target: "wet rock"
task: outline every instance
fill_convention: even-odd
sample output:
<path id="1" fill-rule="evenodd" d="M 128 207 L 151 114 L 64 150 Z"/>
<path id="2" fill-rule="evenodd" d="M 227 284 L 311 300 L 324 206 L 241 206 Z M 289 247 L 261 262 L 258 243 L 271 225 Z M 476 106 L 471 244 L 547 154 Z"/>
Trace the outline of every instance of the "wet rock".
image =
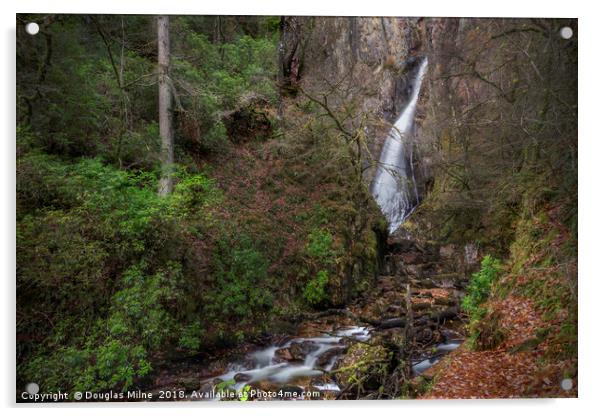
<path id="1" fill-rule="evenodd" d="M 441 329 L 440 331 L 441 335 L 445 340 L 447 342 L 457 340 L 462 340 L 463 336 L 458 332 L 450 329 Z"/>
<path id="2" fill-rule="evenodd" d="M 251 380 L 252 376 L 248 374 L 242 373 L 236 373 L 238 374 L 234 375 L 234 380 L 237 382 L 246 382 Z"/>
<path id="3" fill-rule="evenodd" d="M 291 355 L 293 360 L 300 361 L 304 360 L 305 356 L 319 348 L 316 344 L 310 341 L 304 341 L 299 343 L 293 343 L 288 349 Z"/>
<path id="4" fill-rule="evenodd" d="M 283 348 L 276 350 L 275 355 L 275 356 L 278 361 L 282 360 L 283 361 L 291 361 L 294 359 L 292 354 L 291 353 L 289 348 Z"/>
<path id="5" fill-rule="evenodd" d="M 316 363 L 318 367 L 324 368 L 325 367 L 329 365 L 336 356 L 344 354 L 347 348 L 343 347 L 339 347 L 341 348 L 333 348 L 327 351 L 320 355 Z"/>

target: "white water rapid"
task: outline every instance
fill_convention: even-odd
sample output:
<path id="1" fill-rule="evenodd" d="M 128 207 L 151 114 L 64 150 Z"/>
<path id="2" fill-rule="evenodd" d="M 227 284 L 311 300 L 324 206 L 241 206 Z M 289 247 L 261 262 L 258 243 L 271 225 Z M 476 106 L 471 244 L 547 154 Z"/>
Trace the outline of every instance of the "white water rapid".
<path id="1" fill-rule="evenodd" d="M 245 385 L 264 380 L 272 383 L 276 386 L 281 386 L 301 378 L 322 376 L 331 370 L 346 348 L 344 341 L 345 337 L 355 341 L 367 342 L 371 337 L 369 328 L 353 326 L 338 330 L 333 334 L 307 338 L 295 338 L 281 345 L 274 345 L 252 352 L 244 363 L 231 363 L 228 367 L 227 372 L 211 380 L 231 381 L 235 382 L 230 388 L 235 391 L 240 391 Z M 305 344 L 307 349 L 302 361 L 286 361 L 278 357 L 278 351 L 290 348 L 294 344 Z M 325 391 L 338 391 L 339 387 L 332 379 L 327 382 L 321 381 L 313 386 L 318 390 Z M 324 355 L 332 349 L 334 354 Z"/>

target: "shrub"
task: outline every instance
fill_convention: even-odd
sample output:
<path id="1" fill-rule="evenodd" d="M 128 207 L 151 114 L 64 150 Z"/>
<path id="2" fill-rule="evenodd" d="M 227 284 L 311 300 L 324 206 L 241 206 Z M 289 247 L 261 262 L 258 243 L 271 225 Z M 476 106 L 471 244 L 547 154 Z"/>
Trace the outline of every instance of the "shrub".
<path id="1" fill-rule="evenodd" d="M 200 322 L 197 321 L 187 326 L 183 329 L 182 334 L 179 340 L 179 345 L 183 348 L 193 352 L 197 352 L 200 348 L 202 344 L 201 338 L 203 335 L 203 331 Z"/>
<path id="2" fill-rule="evenodd" d="M 473 274 L 470 282 L 467 288 L 467 292 L 462 302 L 462 309 L 468 313 L 470 320 L 468 327 L 470 335 L 468 342 L 471 347 L 477 349 L 486 349 L 494 347 L 504 340 L 505 334 L 498 327 L 499 315 L 491 314 L 483 305 L 490 293 L 492 285 L 497 278 L 501 270 L 501 263 L 493 257 L 486 255 L 481 263 L 481 268 L 478 272 Z"/>
<path id="3" fill-rule="evenodd" d="M 304 290 L 303 294 L 306 301 L 312 305 L 316 306 L 323 303 L 327 298 L 326 286 L 327 286 L 329 279 L 328 272 L 324 270 L 320 270 L 315 277 L 308 282 Z"/>
<path id="4" fill-rule="evenodd" d="M 202 175 L 184 175 L 170 198 L 157 197 L 155 176 L 143 173 L 128 173 L 103 164 L 100 159 L 88 159 L 67 163 L 53 156 L 29 153 L 18 160 L 17 264 L 18 310 L 23 317 L 16 326 L 20 339 L 18 355 L 20 380 L 44 380 L 44 388 L 100 390 L 111 388 L 126 388 L 150 371 L 150 356 L 193 331 L 186 323 L 190 318 L 181 312 L 191 304 L 198 304 L 201 295 L 189 288 L 198 279 L 194 270 L 184 269 L 186 251 L 182 248 L 188 238 L 189 221 L 202 228 L 215 194 L 212 182 Z M 193 342 L 185 343 L 184 347 L 194 348 Z M 247 261 L 239 269 L 250 265 Z"/>
<path id="5" fill-rule="evenodd" d="M 310 233 L 304 250 L 311 270 L 318 270 L 314 277 L 307 283 L 304 289 L 303 295 L 306 301 L 313 306 L 318 306 L 327 302 L 328 296 L 327 287 L 329 283 L 329 273 L 328 269 L 335 263 L 334 258 L 336 254 L 333 248 L 334 239 L 331 233 L 327 230 L 318 228 L 314 228 Z"/>
<path id="6" fill-rule="evenodd" d="M 495 281 L 501 269 L 501 263 L 487 254 L 482 261 L 480 270 L 472 275 L 472 278 L 467 288 L 467 292 L 462 302 L 462 307 L 469 315 L 473 315 L 481 305 L 488 297 L 491 290 L 492 283 Z"/>
<path id="7" fill-rule="evenodd" d="M 313 259 L 326 263 L 331 262 L 334 255 L 332 248 L 333 242 L 333 237 L 329 231 L 318 229 L 313 229 L 308 238 L 308 242 L 305 248 L 307 255 Z"/>
<path id="8" fill-rule="evenodd" d="M 131 387 L 135 380 L 148 374 L 151 368 L 148 358 L 150 354 L 165 345 L 171 334 L 175 325 L 164 303 L 169 294 L 171 285 L 166 284 L 167 277 L 162 274 L 148 275 L 144 273 L 144 265 L 137 265 L 127 270 L 121 277 L 119 284 L 122 288 L 113 295 L 107 318 L 99 317 L 85 336 L 76 336 L 71 346 L 52 350 L 47 354 L 38 354 L 30 361 L 23 365 L 20 372 L 28 379 L 40 381 L 45 389 L 52 390 L 71 388 L 79 390 L 97 391 L 115 388 L 126 390 Z M 50 345 L 63 335 L 55 333 L 51 339 Z M 73 331 L 73 327 L 63 326 L 60 331 Z"/>
<path id="9" fill-rule="evenodd" d="M 205 295 L 205 310 L 217 320 L 233 318 L 242 323 L 264 314 L 271 309 L 273 299 L 268 287 L 268 262 L 261 253 L 254 248 L 250 238 L 243 236 L 233 243 L 224 238 L 219 242 L 213 257 L 214 277 L 215 279 L 213 289 Z"/>

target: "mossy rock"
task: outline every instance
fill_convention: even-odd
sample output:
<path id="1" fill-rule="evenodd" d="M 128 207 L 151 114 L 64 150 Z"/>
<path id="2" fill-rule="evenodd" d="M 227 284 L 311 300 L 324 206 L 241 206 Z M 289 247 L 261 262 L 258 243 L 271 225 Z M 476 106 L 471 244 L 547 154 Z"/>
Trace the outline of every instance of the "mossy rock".
<path id="1" fill-rule="evenodd" d="M 335 371 L 337 380 L 342 389 L 352 392 L 371 390 L 376 390 L 382 385 L 382 381 L 387 374 L 389 365 L 392 359 L 392 353 L 380 345 L 370 345 L 362 343 L 357 343 L 351 346 Z"/>

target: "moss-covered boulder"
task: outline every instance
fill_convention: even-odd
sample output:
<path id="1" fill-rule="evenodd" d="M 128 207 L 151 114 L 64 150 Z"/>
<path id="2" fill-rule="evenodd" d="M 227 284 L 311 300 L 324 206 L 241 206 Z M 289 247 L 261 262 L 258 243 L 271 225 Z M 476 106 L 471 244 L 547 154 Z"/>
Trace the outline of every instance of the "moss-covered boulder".
<path id="1" fill-rule="evenodd" d="M 337 380 L 342 389 L 351 392 L 355 391 L 358 392 L 369 390 L 375 390 L 379 389 L 383 382 L 392 359 L 392 353 L 380 345 L 372 345 L 361 343 L 356 343 L 349 348 L 348 352 L 344 357 L 335 371 Z"/>

